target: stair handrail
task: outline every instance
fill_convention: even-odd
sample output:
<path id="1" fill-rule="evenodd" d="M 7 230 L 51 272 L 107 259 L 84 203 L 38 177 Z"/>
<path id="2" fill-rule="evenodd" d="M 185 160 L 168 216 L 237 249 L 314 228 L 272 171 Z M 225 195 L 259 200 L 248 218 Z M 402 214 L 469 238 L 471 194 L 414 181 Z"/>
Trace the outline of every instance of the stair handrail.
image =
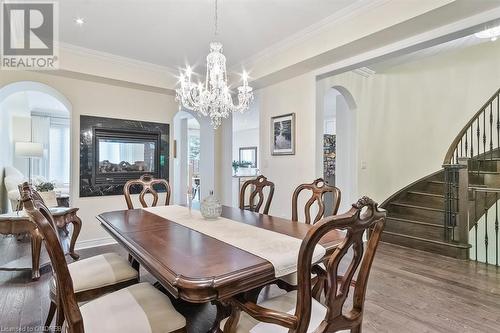
<path id="1" fill-rule="evenodd" d="M 500 87 L 495 93 L 476 113 L 467 123 L 462 129 L 453 141 L 449 148 L 443 161 L 443 165 L 452 164 L 457 164 L 458 162 L 452 163 L 452 161 L 459 144 L 473 124 L 480 116 L 484 112 L 485 112 L 487 107 L 491 105 L 496 98 L 497 100 L 497 104 L 500 99 Z"/>

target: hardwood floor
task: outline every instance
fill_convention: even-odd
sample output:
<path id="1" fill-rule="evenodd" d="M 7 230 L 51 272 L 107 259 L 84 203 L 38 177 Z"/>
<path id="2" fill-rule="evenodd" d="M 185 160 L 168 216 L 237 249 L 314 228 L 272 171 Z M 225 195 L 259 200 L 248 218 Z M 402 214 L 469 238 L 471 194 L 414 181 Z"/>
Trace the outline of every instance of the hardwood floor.
<path id="1" fill-rule="evenodd" d="M 377 253 L 368 286 L 366 310 L 363 328 L 364 332 L 489 332 L 500 332 L 500 270 L 494 267 L 462 261 L 388 244 L 381 244 Z M 45 266 L 42 270 L 42 276 L 38 282 L 31 282 L 30 271 L 0 271 L 0 331 L 25 331 L 29 328 L 34 329 L 43 323 L 48 309 L 48 283 L 50 279 L 50 266 Z M 193 333 L 206 332 L 215 316 L 215 309 L 211 304 L 193 305 L 175 301 L 176 308 L 188 318 L 188 331 Z M 29 240 L 18 241 L 13 237 L 0 238 L 0 266 L 30 263 Z M 78 251 L 84 258 L 100 253 L 113 251 L 125 256 L 126 254 L 119 246 L 114 245 Z M 141 271 L 141 278 L 148 281 L 155 282 L 146 272 Z M 47 262 L 47 256 L 43 252 L 41 262 Z"/>

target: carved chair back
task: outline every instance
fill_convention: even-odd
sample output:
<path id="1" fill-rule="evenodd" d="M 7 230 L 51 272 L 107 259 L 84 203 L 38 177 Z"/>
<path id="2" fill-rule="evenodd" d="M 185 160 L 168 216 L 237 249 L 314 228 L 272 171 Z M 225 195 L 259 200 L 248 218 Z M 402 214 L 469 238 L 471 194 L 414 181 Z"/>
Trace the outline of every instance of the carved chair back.
<path id="1" fill-rule="evenodd" d="M 54 222 L 49 210 L 42 202 L 33 197 L 33 193 L 28 183 L 22 184 L 22 192 L 21 199 L 27 213 L 36 225 L 43 236 L 44 242 L 51 261 L 55 276 L 60 305 L 58 309 L 62 312 L 67 324 L 69 333 L 84 333 L 83 321 L 74 292 L 72 280 L 68 268 L 63 251 L 59 243 L 58 236 L 53 226 Z"/>
<path id="2" fill-rule="evenodd" d="M 128 180 L 124 186 L 124 194 L 128 208 L 129 209 L 134 209 L 133 205 L 130 192 L 132 186 L 139 185 L 141 186 L 141 191 L 139 195 L 139 200 L 143 208 L 149 207 L 145 199 L 146 195 L 149 194 L 153 197 L 153 200 L 151 206 L 155 206 L 158 204 L 159 196 L 158 192 L 154 189 L 154 185 L 163 185 L 166 190 L 166 194 L 165 205 L 169 205 L 171 191 L 169 183 L 164 179 L 156 179 L 149 175 L 142 175 L 139 179 L 135 180 Z"/>
<path id="3" fill-rule="evenodd" d="M 246 181 L 242 186 L 240 191 L 239 204 L 239 208 L 249 210 L 253 212 L 259 212 L 264 202 L 264 200 L 266 201 L 262 214 L 268 214 L 270 208 L 271 202 L 273 198 L 275 186 L 273 182 L 268 181 L 266 177 L 261 175 L 256 178 L 251 180 Z M 249 200 L 248 204 L 245 203 L 245 199 L 246 191 L 250 186 L 250 193 Z M 265 198 L 264 188 L 268 187 L 269 191 L 267 195 L 267 201 Z M 257 203 L 254 202 L 258 194 L 259 197 Z"/>
<path id="4" fill-rule="evenodd" d="M 332 193 L 333 200 L 332 203 L 332 214 L 336 216 L 340 204 L 341 196 L 341 191 L 336 187 L 330 185 L 321 178 L 319 178 L 309 184 L 300 184 L 295 190 L 292 196 L 292 221 L 298 221 L 298 204 L 299 196 L 303 190 L 307 190 L 311 192 L 311 196 L 306 203 L 304 209 L 305 219 L 305 223 L 309 224 L 313 224 L 323 218 L 325 213 L 325 202 L 324 197 L 326 193 Z M 311 219 L 311 207 L 316 202 L 318 206 L 318 211 L 313 221 Z"/>
<path id="5" fill-rule="evenodd" d="M 295 316 L 297 320 L 297 329 L 292 332 L 303 333 L 307 332 L 310 319 L 312 299 L 311 280 L 312 258 L 315 247 L 323 236 L 333 230 L 346 230 L 346 237 L 330 257 L 327 262 L 325 272 L 328 286 L 325 303 L 328 309 L 325 319 L 316 332 L 321 333 L 327 333 L 350 329 L 357 332 L 361 331 L 361 327 L 367 283 L 372 264 L 385 223 L 386 212 L 378 210 L 377 204 L 367 197 L 363 197 L 345 214 L 325 218 L 316 223 L 303 240 L 299 254 L 298 279 L 298 292 Z M 343 309 L 351 288 L 353 288 L 353 302 L 351 309 Z M 344 274 L 340 275 L 340 262 L 347 262 L 348 265 Z M 367 230 L 369 234 L 369 240 L 364 248 L 363 236 Z M 352 280 L 357 271 L 357 281 Z"/>

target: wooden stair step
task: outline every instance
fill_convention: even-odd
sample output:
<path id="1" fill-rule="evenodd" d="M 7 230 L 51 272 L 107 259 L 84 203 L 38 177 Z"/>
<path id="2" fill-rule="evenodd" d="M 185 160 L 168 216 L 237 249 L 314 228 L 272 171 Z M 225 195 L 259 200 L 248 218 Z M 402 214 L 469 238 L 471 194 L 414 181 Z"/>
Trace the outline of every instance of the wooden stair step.
<path id="1" fill-rule="evenodd" d="M 443 194 L 424 191 L 416 190 L 418 191 L 408 191 L 405 196 L 401 200 L 402 202 L 409 203 L 414 203 L 417 205 L 423 205 L 428 207 L 439 208 L 444 208 L 444 196 Z"/>
<path id="2" fill-rule="evenodd" d="M 411 220 L 415 220 L 422 221 L 430 223 L 439 224 L 443 224 L 444 214 L 444 207 L 442 208 L 429 207 L 418 205 L 406 203 L 404 202 L 396 201 L 390 203 L 387 208 L 390 216 L 395 216 Z"/>
<path id="3" fill-rule="evenodd" d="M 440 254 L 442 255 L 460 259 L 468 259 L 468 252 L 471 245 L 458 244 L 441 241 L 427 239 L 419 237 L 401 234 L 388 231 L 384 231 L 382 235 L 382 241 L 385 242 L 399 245 L 429 252 Z"/>
<path id="4" fill-rule="evenodd" d="M 391 205 L 393 205 L 401 207 L 405 207 L 414 209 L 418 209 L 431 211 L 438 212 L 444 212 L 444 209 L 442 208 L 437 208 L 424 206 L 412 204 L 404 202 L 400 202 L 396 201 L 398 202 L 392 202 Z"/>
<path id="5" fill-rule="evenodd" d="M 409 235 L 418 237 L 440 241 L 444 239 L 445 233 L 445 228 L 443 224 L 431 223 L 410 219 L 393 216 L 387 216 L 385 231 L 401 234 Z"/>
<path id="6" fill-rule="evenodd" d="M 418 191 L 408 191 L 408 193 L 418 195 L 429 196 L 439 198 L 443 198 L 444 200 L 444 195 L 440 194 L 426 192 Z"/>

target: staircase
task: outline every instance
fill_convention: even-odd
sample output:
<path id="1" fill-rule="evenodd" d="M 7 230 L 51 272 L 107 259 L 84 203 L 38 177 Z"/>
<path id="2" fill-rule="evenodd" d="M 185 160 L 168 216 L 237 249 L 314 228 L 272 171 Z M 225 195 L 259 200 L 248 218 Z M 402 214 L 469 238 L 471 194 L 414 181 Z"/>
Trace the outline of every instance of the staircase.
<path id="1" fill-rule="evenodd" d="M 380 205 L 388 212 L 386 226 L 382 237 L 382 241 L 461 259 L 469 259 L 469 250 L 471 246 L 469 240 L 469 230 L 478 227 L 477 223 L 488 209 L 497 204 L 500 184 L 500 90 L 498 90 L 466 125 L 453 142 L 444 160 L 443 169 L 416 181 L 395 193 Z M 498 243 L 498 216 L 496 226 L 496 240 Z M 488 247 L 488 235 L 486 235 L 486 247 Z"/>

